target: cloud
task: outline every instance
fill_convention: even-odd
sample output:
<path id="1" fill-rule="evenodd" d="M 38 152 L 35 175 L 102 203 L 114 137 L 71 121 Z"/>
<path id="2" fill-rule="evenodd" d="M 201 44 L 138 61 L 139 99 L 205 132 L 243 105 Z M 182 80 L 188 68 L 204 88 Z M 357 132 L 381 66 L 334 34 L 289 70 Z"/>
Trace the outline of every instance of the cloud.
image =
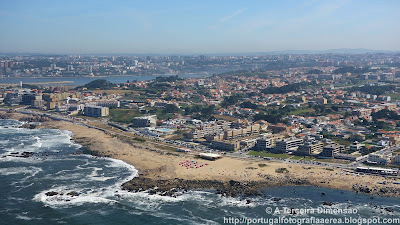
<path id="1" fill-rule="evenodd" d="M 210 27 L 208 28 L 214 29 L 218 28 L 218 27 L 227 22 L 228 22 L 234 18 L 240 15 L 248 9 L 246 8 L 242 8 L 236 11 L 231 14 L 221 18 L 219 20 L 216 24 L 208 26 Z"/>
<path id="2" fill-rule="evenodd" d="M 235 17 L 239 16 L 241 14 L 245 11 L 247 10 L 247 8 L 243 8 L 241 9 L 240 9 L 231 14 L 220 19 L 220 23 L 224 23 L 230 20 Z"/>

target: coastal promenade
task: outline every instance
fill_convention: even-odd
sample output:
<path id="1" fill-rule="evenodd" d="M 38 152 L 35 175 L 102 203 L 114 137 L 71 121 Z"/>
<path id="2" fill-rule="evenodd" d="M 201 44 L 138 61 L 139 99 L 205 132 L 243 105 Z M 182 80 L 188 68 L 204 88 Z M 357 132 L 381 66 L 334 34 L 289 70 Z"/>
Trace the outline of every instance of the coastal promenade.
<path id="1" fill-rule="evenodd" d="M 259 182 L 258 188 L 271 186 L 296 185 L 309 185 L 356 191 L 360 191 L 378 195 L 398 196 L 400 192 L 395 179 L 378 176 L 366 175 L 344 172 L 342 168 L 336 168 L 332 166 L 305 164 L 297 163 L 293 161 L 270 161 L 259 158 L 238 157 L 227 155 L 221 159 L 214 161 L 210 161 L 197 158 L 195 150 L 190 154 L 171 151 L 175 146 L 148 140 L 142 141 L 136 141 L 137 136 L 122 131 L 116 128 L 106 128 L 90 125 L 83 121 L 77 121 L 71 118 L 39 112 L 21 108 L 16 110 L 12 118 L 17 119 L 26 116 L 37 115 L 52 118 L 47 122 L 43 122 L 41 128 L 52 128 L 71 131 L 75 142 L 79 143 L 95 155 L 120 159 L 136 167 L 139 171 L 139 177 L 152 180 L 151 184 L 159 185 L 168 180 L 199 180 L 228 182 L 235 181 L 244 184 L 251 182 Z M 197 168 L 189 168 L 181 165 L 186 161 L 194 161 L 205 166 Z M 213 189 L 211 184 L 208 188 Z"/>

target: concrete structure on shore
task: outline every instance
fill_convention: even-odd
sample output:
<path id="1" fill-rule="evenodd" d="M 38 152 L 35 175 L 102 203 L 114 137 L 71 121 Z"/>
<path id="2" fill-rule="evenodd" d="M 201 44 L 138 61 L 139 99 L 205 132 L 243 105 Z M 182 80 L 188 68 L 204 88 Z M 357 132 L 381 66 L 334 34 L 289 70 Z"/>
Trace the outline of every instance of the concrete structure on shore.
<path id="1" fill-rule="evenodd" d="M 198 156 L 205 159 L 211 160 L 215 160 L 223 157 L 222 156 L 222 155 L 210 153 L 199 153 L 199 155 Z"/>

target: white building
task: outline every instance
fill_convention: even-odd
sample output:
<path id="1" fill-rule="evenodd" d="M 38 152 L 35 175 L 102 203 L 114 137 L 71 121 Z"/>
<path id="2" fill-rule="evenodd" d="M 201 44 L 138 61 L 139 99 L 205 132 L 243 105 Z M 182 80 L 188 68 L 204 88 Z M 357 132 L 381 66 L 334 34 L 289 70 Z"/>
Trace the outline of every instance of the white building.
<path id="1" fill-rule="evenodd" d="M 400 164 L 400 153 L 398 153 L 394 158 L 393 162 L 396 164 Z"/>
<path id="2" fill-rule="evenodd" d="M 387 155 L 376 153 L 372 153 L 370 154 L 369 154 L 367 162 L 373 164 L 386 165 L 387 163 L 390 159 Z"/>

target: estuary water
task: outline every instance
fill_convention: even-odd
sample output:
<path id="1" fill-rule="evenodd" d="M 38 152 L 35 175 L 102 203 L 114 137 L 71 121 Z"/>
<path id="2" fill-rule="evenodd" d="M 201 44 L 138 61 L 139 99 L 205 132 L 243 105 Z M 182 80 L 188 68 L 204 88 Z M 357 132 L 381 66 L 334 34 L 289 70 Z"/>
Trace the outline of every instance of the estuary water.
<path id="1" fill-rule="evenodd" d="M 93 77 L 69 77 L 47 78 L 28 78 L 30 77 L 12 78 L 14 77 L 8 78 L 4 77 L 0 78 L 0 83 L 10 83 L 19 84 L 20 82 L 34 84 L 39 84 L 42 86 L 52 86 L 59 85 L 64 86 L 68 85 L 75 86 L 83 85 L 97 79 L 105 79 L 113 83 L 122 83 L 135 80 L 139 81 L 152 80 L 161 75 L 148 75 L 142 76 L 124 75 L 126 76 L 115 76 Z M 183 74 L 178 76 L 182 78 L 202 77 L 211 76 L 208 74 Z M 168 75 L 162 75 L 163 76 L 170 76 Z"/>
<path id="2" fill-rule="evenodd" d="M 232 224 L 239 222 L 261 224 L 290 224 L 288 220 L 268 223 L 268 219 L 299 219 L 313 218 L 326 219 L 340 219 L 344 222 L 346 218 L 358 219 L 391 219 L 386 224 L 399 224 L 392 221 L 400 217 L 400 198 L 377 197 L 345 191 L 313 187 L 278 187 L 265 189 L 262 196 L 247 198 L 228 198 L 219 196 L 212 191 L 190 191 L 175 198 L 152 195 L 145 193 L 131 193 L 121 190 L 120 184 L 137 176 L 138 172 L 134 167 L 118 160 L 97 157 L 76 153 L 81 151 L 81 146 L 71 141 L 71 132 L 51 129 L 28 129 L 18 128 L 21 122 L 13 120 L 0 120 L 0 224 L 36 224 L 41 225 L 52 224 Z M 327 223 L 313 220 L 302 224 L 346 224 L 332 221 Z M 31 157 L 17 157 L 24 152 L 34 152 Z M 335 213 L 334 210 L 342 210 L 342 213 Z M 329 206 L 323 202 L 334 204 Z"/>

